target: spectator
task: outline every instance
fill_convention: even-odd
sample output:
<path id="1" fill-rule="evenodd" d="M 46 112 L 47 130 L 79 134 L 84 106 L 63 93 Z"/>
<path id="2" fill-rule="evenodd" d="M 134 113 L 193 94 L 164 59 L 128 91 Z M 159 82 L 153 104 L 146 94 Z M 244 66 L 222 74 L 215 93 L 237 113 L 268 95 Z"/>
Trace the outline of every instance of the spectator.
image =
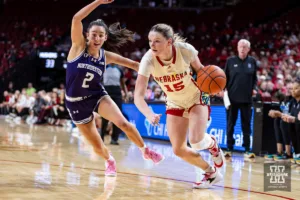
<path id="1" fill-rule="evenodd" d="M 28 84 L 28 88 L 27 88 L 26 92 L 28 96 L 33 96 L 31 95 L 37 91 L 35 90 L 37 89 L 33 88 L 32 83 L 29 82 Z"/>
<path id="2" fill-rule="evenodd" d="M 268 160 L 283 160 L 292 158 L 291 148 L 290 144 L 291 142 L 288 124 L 281 119 L 282 112 L 284 114 L 286 114 L 289 112 L 290 108 L 290 104 L 292 100 L 292 96 L 291 94 L 293 85 L 289 83 L 289 87 L 285 95 L 281 93 L 277 94 L 283 98 L 279 97 L 280 103 L 280 107 L 281 111 L 277 110 L 270 110 L 269 112 L 269 116 L 274 119 L 274 128 L 275 136 L 277 144 L 277 154 L 275 155 L 269 154 L 264 157 Z M 284 150 L 284 146 L 285 148 L 285 153 Z"/>

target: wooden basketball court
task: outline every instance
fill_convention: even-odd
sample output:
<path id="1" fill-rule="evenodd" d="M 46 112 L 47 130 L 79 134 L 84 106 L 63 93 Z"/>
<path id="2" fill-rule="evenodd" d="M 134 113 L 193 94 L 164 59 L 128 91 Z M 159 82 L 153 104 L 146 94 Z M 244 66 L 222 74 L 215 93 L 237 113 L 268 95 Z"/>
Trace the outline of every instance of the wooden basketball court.
<path id="1" fill-rule="evenodd" d="M 66 199 L 77 200 L 92 199 L 96 200 L 113 199 L 119 200 L 126 199 L 152 199 L 156 200 L 169 199 L 187 199 L 191 200 L 206 199 L 218 200 L 223 199 L 300 199 L 300 166 L 292 165 L 292 192 L 274 191 L 264 193 L 263 168 L 264 159 L 259 157 L 254 160 L 244 160 L 242 154 L 234 154 L 231 160 L 227 160 L 226 166 L 222 171 L 224 175 L 224 182 L 215 185 L 213 189 L 192 189 L 192 183 L 202 178 L 201 171 L 182 161 L 173 154 L 171 146 L 168 142 L 146 140 L 147 145 L 165 155 L 166 159 L 160 164 L 156 166 L 149 161 L 144 161 L 138 148 L 126 139 L 120 140 L 120 146 L 113 146 L 107 143 L 117 162 L 118 177 L 104 177 L 104 161 L 91 152 L 91 147 L 80 137 L 75 137 L 65 128 L 49 126 L 31 126 L 23 124 L 19 125 L 7 122 L 2 118 L 0 122 L 0 200 L 11 199 L 15 200 L 24 199 L 55 200 Z M 203 152 L 204 159 L 210 159 L 209 152 Z"/>

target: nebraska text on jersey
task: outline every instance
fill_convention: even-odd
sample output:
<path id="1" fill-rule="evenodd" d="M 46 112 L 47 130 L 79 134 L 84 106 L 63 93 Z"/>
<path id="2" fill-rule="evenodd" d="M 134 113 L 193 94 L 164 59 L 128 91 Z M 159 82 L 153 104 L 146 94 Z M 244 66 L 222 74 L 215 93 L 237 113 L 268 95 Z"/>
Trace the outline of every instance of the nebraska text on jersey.
<path id="1" fill-rule="evenodd" d="M 165 82 L 174 82 L 182 79 L 189 73 L 186 71 L 183 73 L 175 74 L 162 76 L 158 77 L 154 77 L 154 79 L 158 82 L 164 83 Z"/>

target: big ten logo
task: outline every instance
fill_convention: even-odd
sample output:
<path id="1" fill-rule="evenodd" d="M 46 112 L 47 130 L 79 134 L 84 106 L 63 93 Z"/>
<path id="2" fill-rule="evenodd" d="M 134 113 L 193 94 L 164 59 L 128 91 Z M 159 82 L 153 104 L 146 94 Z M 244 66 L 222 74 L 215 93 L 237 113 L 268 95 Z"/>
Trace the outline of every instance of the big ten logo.
<path id="1" fill-rule="evenodd" d="M 270 183 L 278 184 L 283 183 L 284 185 L 285 181 L 285 177 L 288 177 L 288 173 L 285 170 L 285 166 L 277 165 L 272 165 L 274 166 L 270 166 L 270 173 L 267 173 L 267 177 L 270 177 Z"/>
<path id="2" fill-rule="evenodd" d="M 147 135 L 150 136 L 155 136 L 168 137 L 167 128 L 166 124 L 162 123 L 157 124 L 159 125 L 154 126 L 151 124 L 147 118 L 145 118 L 144 123 L 145 126 L 147 131 Z M 150 105 L 149 108 L 153 111 L 152 107 Z"/>

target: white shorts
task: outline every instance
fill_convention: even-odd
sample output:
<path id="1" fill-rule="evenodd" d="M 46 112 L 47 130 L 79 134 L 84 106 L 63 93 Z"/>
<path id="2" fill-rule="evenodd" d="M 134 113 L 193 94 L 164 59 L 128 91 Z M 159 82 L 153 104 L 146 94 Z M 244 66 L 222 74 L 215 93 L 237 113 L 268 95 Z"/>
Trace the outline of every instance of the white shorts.
<path id="1" fill-rule="evenodd" d="M 166 105 L 166 114 L 183 117 L 185 118 L 189 118 L 189 112 L 194 106 L 199 105 L 206 105 L 208 108 L 209 113 L 208 114 L 208 120 L 210 117 L 210 111 L 211 113 L 210 104 L 210 99 L 209 94 L 201 92 L 199 93 L 197 93 L 196 97 L 190 101 L 186 101 L 188 102 L 184 105 L 182 105 L 180 106 L 175 103 L 171 101 L 167 100 Z"/>

